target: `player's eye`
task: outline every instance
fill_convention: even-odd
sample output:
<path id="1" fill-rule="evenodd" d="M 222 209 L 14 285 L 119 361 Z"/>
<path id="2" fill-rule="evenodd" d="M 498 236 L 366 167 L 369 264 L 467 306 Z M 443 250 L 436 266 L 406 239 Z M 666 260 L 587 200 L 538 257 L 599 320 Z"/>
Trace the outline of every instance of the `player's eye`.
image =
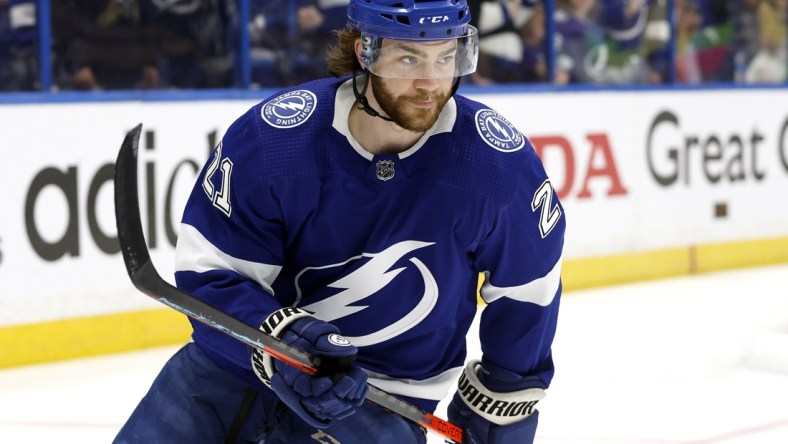
<path id="1" fill-rule="evenodd" d="M 417 61 L 416 57 L 410 56 L 405 56 L 400 59 L 401 61 L 402 62 L 406 64 L 415 64 Z"/>

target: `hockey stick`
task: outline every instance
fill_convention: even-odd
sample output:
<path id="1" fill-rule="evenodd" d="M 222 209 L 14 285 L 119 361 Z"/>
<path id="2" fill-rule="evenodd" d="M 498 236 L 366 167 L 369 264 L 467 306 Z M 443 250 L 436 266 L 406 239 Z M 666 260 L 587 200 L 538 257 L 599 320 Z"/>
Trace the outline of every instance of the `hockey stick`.
<path id="1" fill-rule="evenodd" d="M 159 275 L 150 258 L 142 227 L 139 207 L 137 183 L 137 166 L 138 148 L 142 125 L 140 124 L 126 134 L 119 152 L 115 169 L 115 208 L 118 236 L 126 268 L 132 282 L 136 288 L 152 298 L 196 320 L 220 331 L 248 345 L 263 351 L 289 365 L 309 374 L 332 370 L 317 356 L 311 356 L 299 349 L 259 330 L 171 285 Z M 369 384 L 366 399 L 389 411 L 415 423 L 456 443 L 463 443 L 463 429 Z"/>

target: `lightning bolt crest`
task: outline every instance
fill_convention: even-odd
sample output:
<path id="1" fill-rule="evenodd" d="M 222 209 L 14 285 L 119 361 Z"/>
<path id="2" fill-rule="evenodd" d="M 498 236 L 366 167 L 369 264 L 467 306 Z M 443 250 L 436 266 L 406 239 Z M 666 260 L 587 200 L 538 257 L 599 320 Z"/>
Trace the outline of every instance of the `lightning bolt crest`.
<path id="1" fill-rule="evenodd" d="M 300 111 L 304 108 L 304 104 L 303 103 L 295 102 L 280 102 L 275 104 L 276 107 L 288 110 L 295 111 Z"/>
<path id="2" fill-rule="evenodd" d="M 372 257 L 369 261 L 358 269 L 327 286 L 332 288 L 343 289 L 340 293 L 315 303 L 302 307 L 304 309 L 314 313 L 316 317 L 327 322 L 353 314 L 367 308 L 369 306 L 353 306 L 349 305 L 371 296 L 386 286 L 406 268 L 402 267 L 394 269 L 390 268 L 405 255 L 417 249 L 432 245 L 434 242 L 404 241 L 391 246 L 378 254 L 363 253 L 360 257 Z"/>
<path id="3" fill-rule="evenodd" d="M 500 134 L 505 135 L 510 137 L 509 133 L 501 126 L 499 121 L 496 119 L 490 119 L 488 123 L 490 124 L 488 125 L 495 127 L 498 131 Z"/>

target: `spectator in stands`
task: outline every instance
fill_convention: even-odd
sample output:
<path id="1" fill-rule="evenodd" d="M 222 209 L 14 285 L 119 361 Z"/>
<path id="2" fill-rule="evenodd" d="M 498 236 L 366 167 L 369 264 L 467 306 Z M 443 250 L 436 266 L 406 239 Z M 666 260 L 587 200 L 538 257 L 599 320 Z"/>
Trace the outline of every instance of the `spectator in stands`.
<path id="1" fill-rule="evenodd" d="M 730 13 L 732 30 L 732 36 L 731 43 L 734 54 L 734 61 L 738 62 L 734 67 L 734 80 L 738 82 L 743 82 L 744 73 L 746 69 L 746 65 L 760 48 L 760 44 L 758 36 L 758 25 L 757 10 L 761 0 L 736 0 L 731 3 Z"/>
<path id="2" fill-rule="evenodd" d="M 219 88 L 231 86 L 239 30 L 237 6 L 233 0 L 146 0 L 142 5 L 145 33 L 150 40 L 157 43 L 156 65 L 162 76 L 162 86 L 181 88 Z"/>
<path id="3" fill-rule="evenodd" d="M 334 39 L 333 32 L 343 28 L 347 22 L 347 12 L 349 0 L 299 0 L 302 2 L 297 12 L 298 26 L 301 44 L 301 49 L 311 57 L 314 63 L 310 64 L 309 80 L 324 77 L 327 67 L 326 58 Z"/>
<path id="4" fill-rule="evenodd" d="M 604 83 L 660 83 L 668 77 L 668 66 L 670 30 L 666 2 L 659 0 L 601 0 L 598 21 L 605 31 L 607 46 L 607 62 Z"/>
<path id="5" fill-rule="evenodd" d="M 556 56 L 555 83 L 561 85 L 571 83 L 604 83 L 607 64 L 607 49 L 605 45 L 603 31 L 596 23 L 594 15 L 597 4 L 597 0 L 557 0 L 554 19 L 555 25 L 555 36 L 554 41 Z"/>
<path id="6" fill-rule="evenodd" d="M 250 21 L 248 28 L 250 39 L 250 60 L 252 72 L 252 84 L 257 87 L 270 87 L 286 85 L 286 67 L 291 65 L 286 63 L 288 50 L 291 39 L 289 35 L 288 16 L 288 4 L 290 0 L 252 0 L 250 4 Z"/>
<path id="7" fill-rule="evenodd" d="M 523 80 L 528 83 L 539 82 L 546 82 L 548 79 L 546 57 L 545 55 L 547 42 L 546 39 L 545 14 L 543 2 L 539 1 L 532 5 L 530 17 L 526 18 L 523 24 L 520 28 L 520 32 L 523 48 L 522 64 Z"/>
<path id="8" fill-rule="evenodd" d="M 696 2 L 689 0 L 676 0 L 677 16 L 676 57 L 676 82 L 681 83 L 697 84 L 703 81 L 699 62 L 693 39 L 702 24 L 702 18 L 698 9 Z"/>
<path id="9" fill-rule="evenodd" d="M 478 2 L 469 2 L 472 25 L 476 26 L 479 31 L 479 59 L 477 71 L 470 77 L 475 84 L 486 85 L 498 83 L 524 82 L 526 69 L 523 64 L 524 46 L 519 30 L 532 14 L 534 5 L 540 2 L 515 0 L 482 0 Z"/>
<path id="10" fill-rule="evenodd" d="M 669 77 L 669 52 L 670 27 L 664 2 L 652 0 L 557 0 L 555 17 L 556 84 L 571 83 L 617 84 L 622 83 L 662 83 Z"/>
<path id="11" fill-rule="evenodd" d="M 254 85 L 266 87 L 292 85 L 323 77 L 326 71 L 325 62 L 325 55 L 328 50 L 328 44 L 334 40 L 333 31 L 345 26 L 348 0 L 251 0 L 251 22 L 249 26 L 252 46 L 251 50 L 252 76 Z"/>
<path id="12" fill-rule="evenodd" d="M 702 80 L 706 82 L 729 82 L 734 80 L 734 67 L 735 51 L 732 47 L 733 23 L 731 19 L 732 5 L 738 4 L 743 0 L 737 0 L 733 2 L 727 2 L 716 0 L 688 0 L 700 17 L 700 24 L 691 37 L 692 46 L 695 52 Z"/>
<path id="13" fill-rule="evenodd" d="M 159 86 L 159 74 L 156 64 L 156 43 L 145 35 L 140 7 L 137 0 L 58 0 L 51 3 L 53 38 L 58 67 L 62 74 L 57 76 L 56 83 L 63 89 L 89 90 L 102 89 L 151 89 Z"/>
<path id="14" fill-rule="evenodd" d="M 605 83 L 635 83 L 640 81 L 644 78 L 645 62 L 638 51 L 647 25 L 649 10 L 648 0 L 602 0 L 599 16 L 599 23 L 604 28 L 607 39 L 608 56 Z"/>
<path id="15" fill-rule="evenodd" d="M 745 82 L 750 83 L 781 83 L 788 80 L 786 73 L 788 66 L 788 40 L 786 40 L 786 21 L 788 14 L 788 0 L 761 0 L 757 8 L 758 26 L 758 33 L 761 46 L 748 66 L 745 75 Z"/>
<path id="16" fill-rule="evenodd" d="M 38 89 L 38 67 L 36 51 L 36 9 L 34 0 L 0 0 L 0 91 L 28 91 Z"/>

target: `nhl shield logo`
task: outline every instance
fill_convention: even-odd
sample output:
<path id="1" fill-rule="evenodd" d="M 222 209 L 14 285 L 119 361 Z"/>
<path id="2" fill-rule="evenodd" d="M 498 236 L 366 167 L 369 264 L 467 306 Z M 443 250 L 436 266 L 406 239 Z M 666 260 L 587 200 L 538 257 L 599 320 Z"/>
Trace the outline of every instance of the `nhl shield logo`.
<path id="1" fill-rule="evenodd" d="M 394 162 L 390 160 L 382 160 L 377 162 L 376 167 L 376 175 L 378 179 L 383 181 L 387 181 L 393 178 L 395 174 Z"/>

